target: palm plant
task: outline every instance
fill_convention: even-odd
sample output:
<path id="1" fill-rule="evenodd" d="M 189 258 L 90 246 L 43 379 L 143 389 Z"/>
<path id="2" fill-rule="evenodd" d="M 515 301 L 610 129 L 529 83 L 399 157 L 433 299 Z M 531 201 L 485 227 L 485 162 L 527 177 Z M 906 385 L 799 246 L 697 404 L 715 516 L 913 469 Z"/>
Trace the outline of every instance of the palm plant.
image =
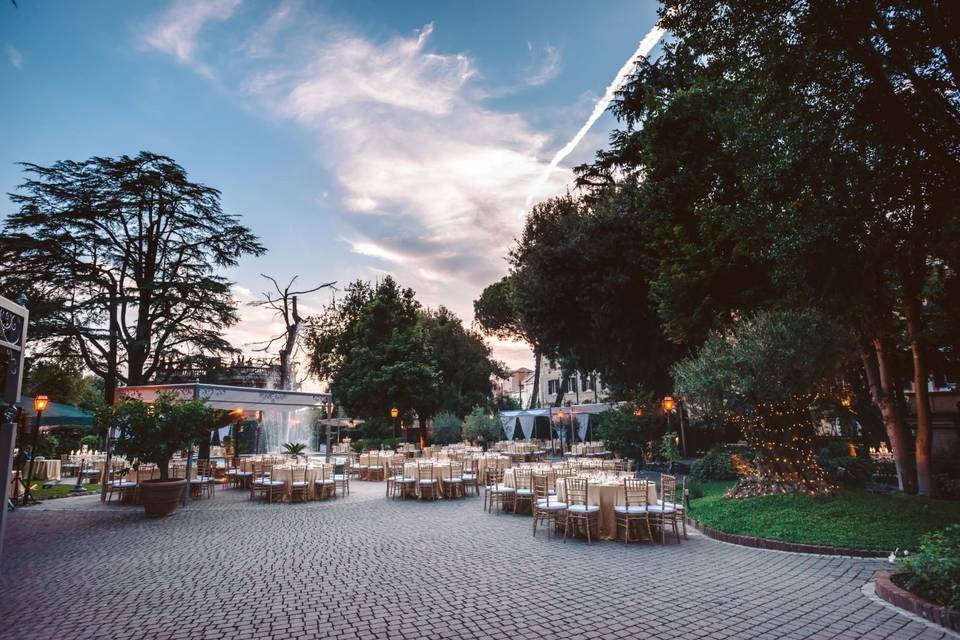
<path id="1" fill-rule="evenodd" d="M 298 457 L 301 455 L 303 455 L 306 449 L 306 444 L 302 443 L 285 443 L 282 445 L 286 454 L 289 455 Z"/>

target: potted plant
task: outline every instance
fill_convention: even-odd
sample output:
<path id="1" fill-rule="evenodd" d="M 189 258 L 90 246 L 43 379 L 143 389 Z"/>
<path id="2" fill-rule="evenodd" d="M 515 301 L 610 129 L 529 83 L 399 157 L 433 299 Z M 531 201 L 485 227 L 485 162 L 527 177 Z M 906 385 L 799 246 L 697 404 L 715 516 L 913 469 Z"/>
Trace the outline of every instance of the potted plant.
<path id="1" fill-rule="evenodd" d="M 295 458 L 295 460 L 299 460 L 299 459 L 302 454 L 303 456 L 307 446 L 303 443 L 285 443 L 281 446 L 283 446 L 285 454 L 291 456 Z"/>
<path id="2" fill-rule="evenodd" d="M 137 461 L 157 464 L 159 479 L 142 481 L 140 491 L 146 517 L 164 517 L 174 512 L 187 483 L 186 479 L 180 478 L 170 479 L 169 464 L 175 452 L 187 450 L 202 439 L 209 437 L 210 430 L 215 427 L 215 413 L 200 400 L 178 401 L 171 396 L 160 395 L 153 404 L 148 404 L 139 399 L 125 400 L 112 407 L 113 422 L 119 431 L 114 448 L 117 452 Z"/>

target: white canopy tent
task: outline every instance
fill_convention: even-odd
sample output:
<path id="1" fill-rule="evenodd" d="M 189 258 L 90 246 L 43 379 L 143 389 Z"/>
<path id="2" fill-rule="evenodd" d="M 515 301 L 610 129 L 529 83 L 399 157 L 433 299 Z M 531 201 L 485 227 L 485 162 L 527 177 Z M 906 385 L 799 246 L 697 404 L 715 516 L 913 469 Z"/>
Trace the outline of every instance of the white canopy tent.
<path id="1" fill-rule="evenodd" d="M 505 433 L 505 437 L 509 440 L 513 440 L 515 431 L 515 423 L 519 419 L 524 438 L 528 440 L 532 437 L 535 417 L 548 417 L 552 414 L 550 409 L 529 409 L 527 410 L 519 410 L 501 411 L 499 415 L 500 421 Z"/>
<path id="2" fill-rule="evenodd" d="M 551 430 L 558 435 L 560 441 L 565 441 L 566 430 L 563 425 L 563 420 L 576 420 L 576 438 L 583 442 L 586 438 L 589 425 L 589 416 L 595 414 L 612 409 L 614 405 L 607 403 L 586 404 L 536 409 L 501 411 L 499 415 L 506 439 L 513 440 L 516 422 L 518 419 L 524 438 L 528 440 L 532 437 L 535 417 L 550 417 L 552 425 Z"/>

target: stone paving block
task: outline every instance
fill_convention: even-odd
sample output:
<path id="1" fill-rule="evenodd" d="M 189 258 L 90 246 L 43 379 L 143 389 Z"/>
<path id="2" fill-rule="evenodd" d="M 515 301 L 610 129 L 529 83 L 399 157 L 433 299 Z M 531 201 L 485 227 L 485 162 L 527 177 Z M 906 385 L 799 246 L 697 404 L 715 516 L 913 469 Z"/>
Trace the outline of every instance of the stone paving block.
<path id="1" fill-rule="evenodd" d="M 943 634 L 880 606 L 863 596 L 859 588 L 887 563 L 883 561 L 780 553 L 719 543 L 695 533 L 681 545 L 564 542 L 531 536 L 530 517 L 484 514 L 480 499 L 428 502 L 385 500 L 382 484 L 356 482 L 349 497 L 332 501 L 291 505 L 250 502 L 246 492 L 225 490 L 162 521 L 146 521 L 138 508 L 100 505 L 96 497 L 70 498 L 16 511 L 11 515 L 0 573 L 0 621 L 18 621 L 3 627 L 3 640 L 83 640 L 93 638 L 278 640 L 285 637 L 354 640 L 446 638 L 562 639 L 651 638 L 916 638 L 938 640 Z"/>

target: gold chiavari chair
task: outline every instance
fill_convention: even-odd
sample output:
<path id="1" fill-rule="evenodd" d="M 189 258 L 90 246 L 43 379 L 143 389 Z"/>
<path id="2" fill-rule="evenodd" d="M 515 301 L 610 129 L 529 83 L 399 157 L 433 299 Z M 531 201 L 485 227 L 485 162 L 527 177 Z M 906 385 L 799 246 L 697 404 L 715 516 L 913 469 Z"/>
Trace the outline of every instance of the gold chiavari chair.
<path id="1" fill-rule="evenodd" d="M 670 525 L 678 543 L 680 543 L 680 535 L 678 527 L 678 516 L 679 512 L 676 507 L 676 476 L 661 474 L 660 497 L 655 504 L 648 505 L 652 522 L 660 528 L 661 538 L 661 543 L 665 544 L 666 526 Z"/>
<path id="2" fill-rule="evenodd" d="M 627 478 L 623 480 L 624 488 L 625 504 L 614 507 L 618 535 L 622 524 L 624 533 L 624 543 L 627 544 L 630 538 L 631 524 L 635 529 L 639 529 L 639 525 L 643 525 L 642 531 L 646 531 L 646 539 L 653 541 L 650 519 L 650 513 L 648 509 L 648 486 L 645 480 Z"/>
<path id="3" fill-rule="evenodd" d="M 681 524 L 683 538 L 688 541 L 688 536 L 686 528 L 686 507 L 689 496 L 688 490 L 686 485 L 688 477 L 684 475 L 679 495 L 680 501 L 676 502 L 672 505 L 676 511 L 676 518 L 678 518 Z M 657 504 L 663 506 L 664 504 L 664 497 L 657 499 Z"/>
<path id="4" fill-rule="evenodd" d="M 367 479 L 373 481 L 382 481 L 385 477 L 386 471 L 385 466 L 388 465 L 388 459 L 384 457 L 380 453 L 375 453 L 376 457 L 371 457 L 368 469 L 367 470 Z"/>
<path id="5" fill-rule="evenodd" d="M 334 467 L 329 464 L 322 464 L 316 471 L 316 477 L 314 481 L 314 498 L 317 500 L 324 500 L 331 497 L 335 497 L 336 483 L 334 479 Z"/>
<path id="6" fill-rule="evenodd" d="M 480 491 L 479 486 L 479 461 L 475 458 L 464 459 L 463 479 L 464 487 L 464 493 L 466 492 L 466 488 L 471 487 L 475 490 L 475 495 L 479 495 Z"/>
<path id="7" fill-rule="evenodd" d="M 270 472 L 272 472 L 272 462 L 270 465 L 260 462 L 253 462 L 253 479 L 251 483 L 251 499 L 255 498 L 257 494 L 261 494 L 266 497 L 269 502 L 272 502 L 274 497 L 278 495 L 282 497 L 285 482 L 273 479 L 267 473 L 266 469 L 269 465 Z"/>
<path id="8" fill-rule="evenodd" d="M 437 480 L 434 476 L 434 467 L 432 462 L 418 463 L 417 490 L 421 499 L 426 499 L 427 495 L 432 500 L 439 499 L 439 484 Z"/>
<path id="9" fill-rule="evenodd" d="M 526 513 L 526 509 L 529 508 L 532 515 L 533 509 L 533 501 L 534 493 L 532 485 L 532 470 L 528 467 L 517 467 L 513 471 L 515 493 L 514 498 L 513 511 L 515 514 L 521 512 Z"/>
<path id="10" fill-rule="evenodd" d="M 538 523 L 544 522 L 547 524 L 548 540 L 551 535 L 551 527 L 556 530 L 566 526 L 566 518 L 567 504 L 556 500 L 555 496 L 551 496 L 549 492 L 549 485 L 547 476 L 543 474 L 533 474 L 532 480 L 534 492 L 533 513 L 533 533 L 535 537 Z"/>
<path id="11" fill-rule="evenodd" d="M 464 480 L 463 475 L 463 462 L 450 461 L 450 475 L 448 479 L 441 476 L 441 480 L 443 487 L 444 496 L 448 498 L 460 498 L 465 496 Z"/>
<path id="12" fill-rule="evenodd" d="M 110 471 L 108 475 L 107 496 L 107 503 L 111 502 L 114 492 L 118 495 L 119 500 L 122 502 L 127 492 L 131 492 L 135 490 L 137 483 L 129 478 L 130 469 L 125 467 L 122 463 L 111 464 Z"/>
<path id="13" fill-rule="evenodd" d="M 308 484 L 306 479 L 307 465 L 298 464 L 291 467 L 290 474 L 290 503 L 297 502 L 303 502 L 307 500 Z"/>
<path id="14" fill-rule="evenodd" d="M 203 460 L 198 460 L 196 464 L 197 476 L 190 479 L 190 484 L 191 496 L 196 497 L 213 497 L 215 484 L 213 476 L 214 470 L 211 461 L 205 459 Z"/>
<path id="15" fill-rule="evenodd" d="M 503 482 L 504 470 L 497 465 L 491 465 L 486 468 L 486 476 L 484 494 L 484 510 L 492 512 L 495 503 L 497 507 L 497 513 L 509 506 L 512 510 L 515 497 L 515 488 L 505 486 Z"/>
<path id="16" fill-rule="evenodd" d="M 335 464 L 333 477 L 334 483 L 334 492 L 333 497 L 336 497 L 336 490 L 339 488 L 341 495 L 349 495 L 350 491 L 350 480 L 352 472 L 351 467 L 351 459 L 348 455 L 338 471 L 337 466 Z"/>
<path id="17" fill-rule="evenodd" d="M 564 529 L 564 543 L 571 530 L 575 536 L 582 526 L 586 534 L 587 542 L 591 545 L 592 532 L 595 528 L 599 536 L 599 519 L 600 507 L 596 505 L 590 505 L 588 501 L 589 481 L 585 478 L 574 477 L 565 479 L 566 498 L 567 504 L 566 525 Z"/>

